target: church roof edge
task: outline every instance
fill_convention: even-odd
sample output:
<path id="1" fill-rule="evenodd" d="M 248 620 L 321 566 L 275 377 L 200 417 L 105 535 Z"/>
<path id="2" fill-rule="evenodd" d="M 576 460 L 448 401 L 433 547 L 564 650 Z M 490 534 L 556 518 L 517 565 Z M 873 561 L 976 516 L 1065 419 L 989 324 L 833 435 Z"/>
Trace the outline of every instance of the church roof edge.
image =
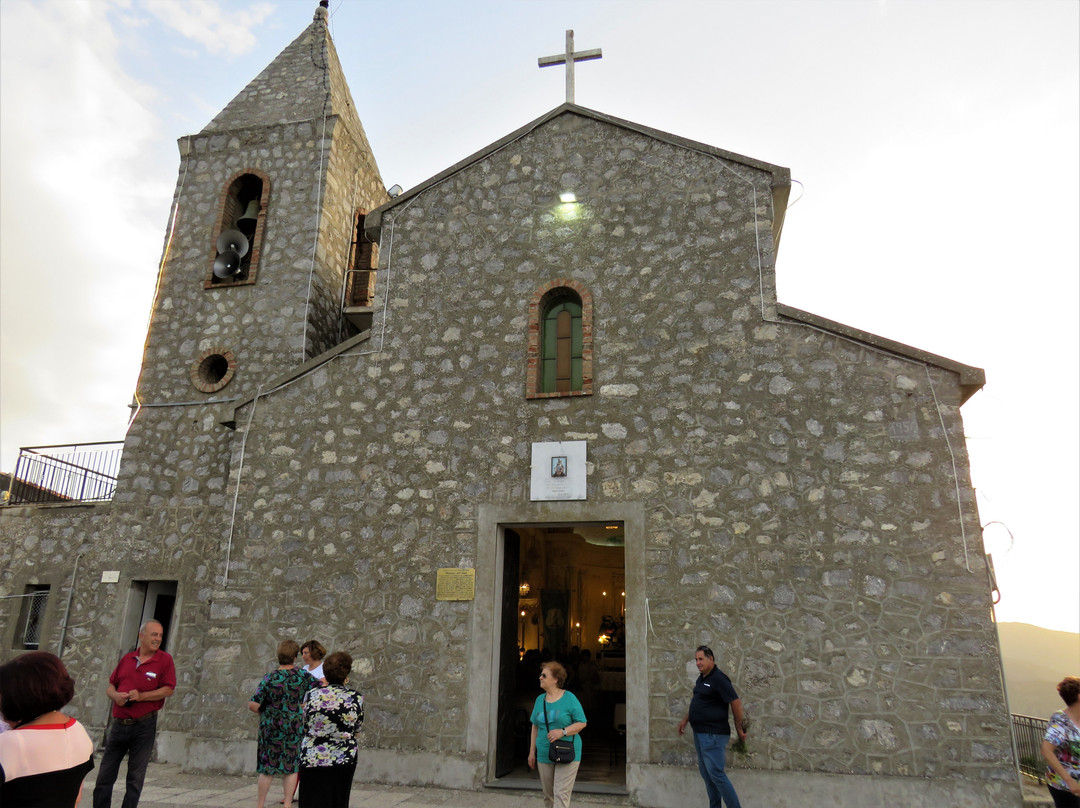
<path id="1" fill-rule="evenodd" d="M 819 330 L 841 336 L 920 363 L 932 365 L 958 374 L 962 392 L 960 404 L 964 403 L 984 386 L 986 381 L 984 369 L 968 365 L 868 332 L 811 313 L 782 303 L 777 303 L 777 312 L 784 319 L 809 325 Z"/>
<path id="2" fill-rule="evenodd" d="M 238 412 L 258 398 L 272 394 L 298 379 L 306 375 L 351 349 L 372 339 L 370 328 L 354 336 L 296 366 L 289 369 L 267 383 L 259 393 L 235 400 L 221 403 L 217 421 L 230 428 L 235 428 L 239 419 Z"/>
<path id="3" fill-rule="evenodd" d="M 399 195 L 389 202 L 367 215 L 365 231 L 377 234 L 385 213 L 492 154 L 517 139 L 564 114 L 575 114 L 631 130 L 667 143 L 733 162 L 771 174 L 774 179 L 771 187 L 790 186 L 790 169 L 772 164 L 672 134 L 572 103 L 566 102 L 555 108 Z M 778 216 L 782 216 L 784 211 L 778 211 Z"/>

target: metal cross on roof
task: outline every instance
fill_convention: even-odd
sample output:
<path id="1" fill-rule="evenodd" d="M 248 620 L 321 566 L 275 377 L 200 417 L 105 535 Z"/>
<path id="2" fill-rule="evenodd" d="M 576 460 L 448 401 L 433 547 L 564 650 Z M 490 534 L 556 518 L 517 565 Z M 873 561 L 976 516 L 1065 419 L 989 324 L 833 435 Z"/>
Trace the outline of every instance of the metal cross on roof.
<path id="1" fill-rule="evenodd" d="M 566 49 L 564 54 L 538 58 L 538 66 L 542 68 L 548 66 L 566 64 L 566 103 L 574 103 L 575 75 L 574 66 L 576 62 L 602 58 L 602 52 L 600 48 L 574 52 L 574 30 L 566 30 Z"/>

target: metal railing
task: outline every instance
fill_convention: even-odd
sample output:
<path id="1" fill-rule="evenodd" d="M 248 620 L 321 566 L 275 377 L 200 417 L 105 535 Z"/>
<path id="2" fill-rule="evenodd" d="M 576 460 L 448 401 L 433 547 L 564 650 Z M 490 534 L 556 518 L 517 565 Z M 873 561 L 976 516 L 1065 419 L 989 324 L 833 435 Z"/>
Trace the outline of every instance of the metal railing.
<path id="1" fill-rule="evenodd" d="M 110 501 L 115 491 L 123 443 L 114 441 L 82 444 L 70 444 L 21 448 L 6 500 L 8 505 L 66 502 Z"/>
<path id="2" fill-rule="evenodd" d="M 1012 714 L 1012 719 L 1017 748 L 1020 773 L 1037 780 L 1041 783 L 1045 781 L 1046 765 L 1041 752 L 1041 746 L 1048 724 L 1048 720 L 1022 715 Z"/>

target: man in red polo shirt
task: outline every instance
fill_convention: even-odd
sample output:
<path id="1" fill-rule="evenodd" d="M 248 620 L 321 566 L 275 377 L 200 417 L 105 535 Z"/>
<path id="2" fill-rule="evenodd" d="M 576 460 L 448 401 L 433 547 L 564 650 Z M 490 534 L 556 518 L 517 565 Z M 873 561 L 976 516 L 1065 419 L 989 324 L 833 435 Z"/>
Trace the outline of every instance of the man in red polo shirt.
<path id="1" fill-rule="evenodd" d="M 165 699 L 173 694 L 176 684 L 175 668 L 171 655 L 159 649 L 164 635 L 160 622 L 152 620 L 145 623 L 140 630 L 138 648 L 122 657 L 109 679 L 107 693 L 112 702 L 112 724 L 106 740 L 93 797 L 93 808 L 110 808 L 112 792 L 123 756 L 128 755 L 126 790 L 122 808 L 137 808 L 147 768 L 155 742 L 157 712 L 162 708 Z"/>

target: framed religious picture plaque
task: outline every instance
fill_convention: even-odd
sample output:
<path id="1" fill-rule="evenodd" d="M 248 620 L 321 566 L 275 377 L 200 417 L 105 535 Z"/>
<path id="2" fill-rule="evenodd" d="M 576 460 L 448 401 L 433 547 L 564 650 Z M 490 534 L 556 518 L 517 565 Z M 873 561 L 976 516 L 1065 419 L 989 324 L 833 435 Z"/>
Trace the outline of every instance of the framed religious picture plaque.
<path id="1" fill-rule="evenodd" d="M 587 441 L 568 441 L 536 443 L 532 444 L 532 461 L 530 498 L 534 501 L 583 500 L 587 498 L 586 490 L 587 476 L 586 462 Z"/>

